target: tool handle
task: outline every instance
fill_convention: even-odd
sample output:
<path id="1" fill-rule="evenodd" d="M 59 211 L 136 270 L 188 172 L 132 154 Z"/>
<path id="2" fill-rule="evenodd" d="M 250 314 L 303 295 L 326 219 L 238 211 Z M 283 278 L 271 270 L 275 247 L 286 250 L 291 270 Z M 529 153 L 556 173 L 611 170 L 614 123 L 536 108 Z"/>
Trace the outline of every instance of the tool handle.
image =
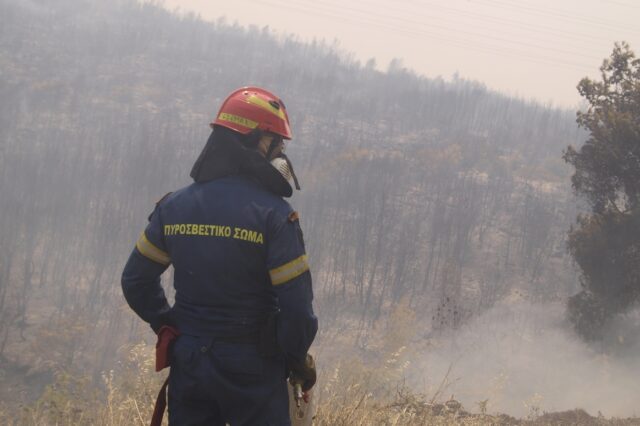
<path id="1" fill-rule="evenodd" d="M 294 389 L 295 399 L 297 408 L 300 408 L 302 399 L 303 399 L 303 394 L 301 384 L 295 384 Z"/>

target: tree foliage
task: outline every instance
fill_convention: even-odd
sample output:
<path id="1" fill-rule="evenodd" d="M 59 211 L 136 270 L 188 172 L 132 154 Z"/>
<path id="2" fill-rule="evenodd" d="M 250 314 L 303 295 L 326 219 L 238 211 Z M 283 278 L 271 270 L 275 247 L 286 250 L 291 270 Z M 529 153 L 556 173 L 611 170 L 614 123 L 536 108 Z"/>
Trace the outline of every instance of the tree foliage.
<path id="1" fill-rule="evenodd" d="M 609 319 L 637 303 L 640 298 L 640 62 L 626 43 L 616 44 L 610 58 L 604 61 L 601 67 L 601 82 L 585 78 L 578 84 L 578 90 L 588 103 L 587 111 L 578 112 L 577 123 L 590 132 L 589 138 L 579 150 L 569 145 L 564 154 L 564 160 L 576 168 L 571 182 L 575 191 L 589 202 L 591 213 L 578 217 L 577 227 L 571 229 L 569 236 L 569 250 L 581 270 L 583 291 L 569 300 L 569 316 L 579 334 L 588 339 L 595 339 L 601 336 Z"/>

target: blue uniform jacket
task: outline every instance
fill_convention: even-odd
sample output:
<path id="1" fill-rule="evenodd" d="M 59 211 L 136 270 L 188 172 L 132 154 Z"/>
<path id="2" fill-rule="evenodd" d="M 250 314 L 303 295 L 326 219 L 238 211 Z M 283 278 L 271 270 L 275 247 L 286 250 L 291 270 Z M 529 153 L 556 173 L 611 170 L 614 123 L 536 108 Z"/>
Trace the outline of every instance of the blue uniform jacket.
<path id="1" fill-rule="evenodd" d="M 268 191 L 256 182 L 242 175 L 233 175 L 190 185 L 167 196 L 158 203 L 127 262 L 122 277 L 122 287 L 126 300 L 135 312 L 156 330 L 163 324 L 175 325 L 182 333 L 198 336 L 237 337 L 259 333 L 270 314 L 277 313 L 275 327 L 278 347 L 290 361 L 302 361 L 317 332 L 317 320 L 312 308 L 312 283 L 302 235 L 297 215 L 286 201 Z M 160 284 L 160 276 L 170 264 L 174 267 L 175 304 L 170 308 Z"/>

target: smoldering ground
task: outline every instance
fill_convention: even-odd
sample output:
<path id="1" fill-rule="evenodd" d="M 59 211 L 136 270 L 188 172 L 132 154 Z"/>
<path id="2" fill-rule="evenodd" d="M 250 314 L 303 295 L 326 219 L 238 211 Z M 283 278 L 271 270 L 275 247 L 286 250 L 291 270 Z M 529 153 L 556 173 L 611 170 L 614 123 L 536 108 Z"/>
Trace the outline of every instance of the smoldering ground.
<path id="1" fill-rule="evenodd" d="M 503 302 L 449 335 L 430 339 L 428 345 L 419 357 L 414 357 L 406 372 L 410 386 L 428 397 L 439 391 L 445 399 L 452 395 L 471 411 L 479 411 L 479 402 L 487 400 L 488 412 L 500 412 L 519 417 L 524 417 L 549 412 L 581 408 L 594 415 L 621 417 L 635 416 L 640 413 L 640 383 L 637 379 L 640 369 L 640 346 L 638 342 L 639 312 L 632 312 L 612 325 L 603 342 L 587 345 L 572 334 L 565 320 L 565 307 L 561 304 L 545 304 L 535 305 L 524 302 L 511 303 Z"/>

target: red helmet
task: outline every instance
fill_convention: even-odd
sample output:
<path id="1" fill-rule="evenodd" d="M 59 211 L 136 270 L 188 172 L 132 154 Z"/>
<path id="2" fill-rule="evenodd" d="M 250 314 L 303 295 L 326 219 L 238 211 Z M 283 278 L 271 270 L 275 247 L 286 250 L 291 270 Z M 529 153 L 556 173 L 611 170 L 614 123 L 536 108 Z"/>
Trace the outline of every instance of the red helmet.
<path id="1" fill-rule="evenodd" d="M 263 89 L 256 87 L 243 87 L 231 93 L 223 103 L 215 119 L 210 125 L 220 125 L 246 135 L 256 128 L 279 135 L 285 139 L 292 139 L 292 134 L 290 128 L 288 116 L 283 102 L 273 94 Z"/>

